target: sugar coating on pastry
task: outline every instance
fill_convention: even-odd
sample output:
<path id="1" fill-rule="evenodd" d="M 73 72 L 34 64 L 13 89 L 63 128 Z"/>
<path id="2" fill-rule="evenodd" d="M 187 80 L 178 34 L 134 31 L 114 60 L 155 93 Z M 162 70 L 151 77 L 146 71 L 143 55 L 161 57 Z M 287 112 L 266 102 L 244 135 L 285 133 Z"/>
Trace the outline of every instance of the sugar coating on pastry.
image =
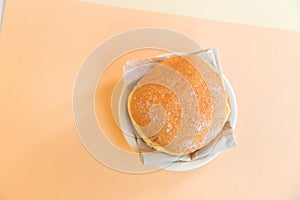
<path id="1" fill-rule="evenodd" d="M 181 57 L 183 56 L 171 56 L 150 70 L 137 84 L 128 97 L 128 111 L 133 124 L 137 132 L 148 145 L 159 151 L 174 155 L 186 155 L 199 149 L 205 145 L 213 139 L 217 132 L 221 130 L 225 122 L 226 116 L 226 99 L 224 86 L 221 78 L 217 71 L 205 61 L 195 56 Z"/>

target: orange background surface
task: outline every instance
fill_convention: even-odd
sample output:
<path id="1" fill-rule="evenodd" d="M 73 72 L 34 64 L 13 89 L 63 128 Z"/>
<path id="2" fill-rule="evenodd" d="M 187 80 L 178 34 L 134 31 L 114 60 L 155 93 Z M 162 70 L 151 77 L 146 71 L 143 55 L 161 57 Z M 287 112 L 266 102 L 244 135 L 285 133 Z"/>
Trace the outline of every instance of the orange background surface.
<path id="1" fill-rule="evenodd" d="M 178 199 L 297 199 L 300 174 L 299 116 L 300 110 L 299 78 L 300 70 L 300 32 L 241 25 L 170 15 L 90 4 L 77 1 L 66 1 L 51 0 L 44 1 L 29 0 L 25 1 L 7 1 L 0 41 L 0 89 L 1 93 L 0 104 L 0 200 L 21 199 Z M 130 29 L 151 26 L 173 29 L 189 36 L 204 47 L 219 47 L 223 70 L 230 81 L 236 93 L 238 106 L 238 123 L 236 129 L 237 148 L 223 152 L 215 160 L 201 168 L 186 172 L 171 172 L 163 170 L 153 173 L 137 175 L 123 173 L 112 170 L 102 165 L 87 152 L 77 136 L 72 113 L 72 95 L 74 83 L 81 64 L 91 50 L 104 40 L 113 35 Z"/>

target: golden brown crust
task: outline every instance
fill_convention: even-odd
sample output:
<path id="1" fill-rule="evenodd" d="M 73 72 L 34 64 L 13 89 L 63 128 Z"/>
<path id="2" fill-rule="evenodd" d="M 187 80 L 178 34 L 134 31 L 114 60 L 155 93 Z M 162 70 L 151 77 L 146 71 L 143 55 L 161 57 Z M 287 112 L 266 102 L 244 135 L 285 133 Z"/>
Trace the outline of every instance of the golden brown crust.
<path id="1" fill-rule="evenodd" d="M 179 128 L 181 112 L 180 104 L 178 98 L 169 89 L 157 84 L 148 84 L 141 87 L 136 88 L 132 94 L 129 102 L 129 106 L 132 120 L 133 119 L 137 125 L 141 127 L 145 127 L 151 123 L 151 120 L 149 115 L 150 109 L 152 105 L 157 104 L 163 105 L 167 113 L 171 113 L 166 116 L 166 122 L 161 130 L 156 134 L 150 137 L 150 140 L 157 144 L 161 146 L 166 146 L 174 137 Z M 168 127 L 172 127 L 171 131 Z M 162 99 L 162 94 L 164 95 Z M 165 134 L 168 132 L 170 134 Z"/>
<path id="2" fill-rule="evenodd" d="M 139 134 L 148 145 L 160 151 L 175 155 L 187 154 L 199 149 L 210 141 L 205 137 L 212 131 L 211 125 L 217 123 L 218 126 L 220 119 L 224 125 L 225 111 L 224 109 L 224 117 L 219 113 L 219 119 L 216 118 L 216 110 L 213 106 L 215 98 L 211 95 L 210 86 L 203 77 L 219 76 L 217 72 L 213 70 L 209 64 L 195 59 L 185 58 L 181 56 L 172 56 L 150 70 L 139 82 L 129 96 L 128 103 L 128 110 L 134 126 Z M 215 77 L 219 86 L 224 93 L 224 87 L 222 82 L 218 82 L 218 78 Z M 201 74 L 199 69 L 208 67 L 212 70 L 206 69 L 205 74 Z M 223 112 L 223 105 L 221 102 L 221 109 L 217 109 Z M 193 65 L 202 65 L 197 67 Z M 219 99 L 220 103 L 223 98 Z"/>

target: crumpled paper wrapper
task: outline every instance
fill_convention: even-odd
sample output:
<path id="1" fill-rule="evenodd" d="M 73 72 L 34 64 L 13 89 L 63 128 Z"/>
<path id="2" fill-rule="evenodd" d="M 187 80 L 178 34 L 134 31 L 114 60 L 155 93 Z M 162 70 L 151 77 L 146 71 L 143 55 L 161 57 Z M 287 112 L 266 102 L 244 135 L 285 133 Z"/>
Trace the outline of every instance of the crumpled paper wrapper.
<path id="1" fill-rule="evenodd" d="M 209 143 L 200 149 L 194 152 L 187 155 L 177 156 L 167 154 L 156 150 L 148 146 L 138 134 L 135 129 L 131 124 L 132 135 L 136 140 L 136 148 L 140 154 L 141 161 L 146 165 L 151 165 L 163 167 L 171 164 L 175 162 L 187 162 L 192 161 L 198 159 L 203 159 L 209 156 L 213 156 L 224 150 L 235 147 L 236 143 L 234 135 L 232 125 L 231 127 L 232 122 L 230 121 L 231 117 L 229 116 L 227 121 L 224 126 L 221 132 Z M 155 66 L 169 57 L 175 54 L 167 54 L 153 58 L 148 58 L 136 60 L 128 61 L 126 63 L 123 70 L 123 78 L 125 86 L 129 94 L 132 90 L 138 81 L 150 70 Z M 209 49 L 192 53 L 190 53 L 208 61 L 222 76 L 222 74 L 217 49 Z M 176 55 L 191 55 L 186 53 L 176 53 Z"/>

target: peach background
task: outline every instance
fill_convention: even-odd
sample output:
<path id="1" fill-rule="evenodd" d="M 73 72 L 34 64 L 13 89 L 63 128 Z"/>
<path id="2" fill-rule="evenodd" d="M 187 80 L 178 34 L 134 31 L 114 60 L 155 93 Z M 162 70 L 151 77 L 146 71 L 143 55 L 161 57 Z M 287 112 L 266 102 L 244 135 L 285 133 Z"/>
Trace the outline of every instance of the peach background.
<path id="1" fill-rule="evenodd" d="M 300 42 L 300 32 L 241 25 L 184 17 L 96 5 L 76 1 L 58 0 L 47 1 L 30 0 L 26 1 L 7 1 L 0 41 L 0 89 L 1 93 L 0 132 L 0 199 L 171 199 L 189 199 L 193 198 L 210 199 L 297 199 L 300 174 L 300 136 L 298 126 L 300 107 L 299 82 L 300 66 L 299 56 Z M 146 26 L 154 26 L 173 29 L 192 37 L 204 47 L 219 47 L 223 70 L 235 89 L 239 111 L 236 132 L 238 147 L 223 153 L 206 166 L 192 171 L 179 173 L 164 171 L 140 175 L 125 174 L 106 168 L 92 157 L 84 148 L 77 135 L 72 117 L 72 89 L 81 63 L 95 46 L 112 35 L 130 29 Z"/>

